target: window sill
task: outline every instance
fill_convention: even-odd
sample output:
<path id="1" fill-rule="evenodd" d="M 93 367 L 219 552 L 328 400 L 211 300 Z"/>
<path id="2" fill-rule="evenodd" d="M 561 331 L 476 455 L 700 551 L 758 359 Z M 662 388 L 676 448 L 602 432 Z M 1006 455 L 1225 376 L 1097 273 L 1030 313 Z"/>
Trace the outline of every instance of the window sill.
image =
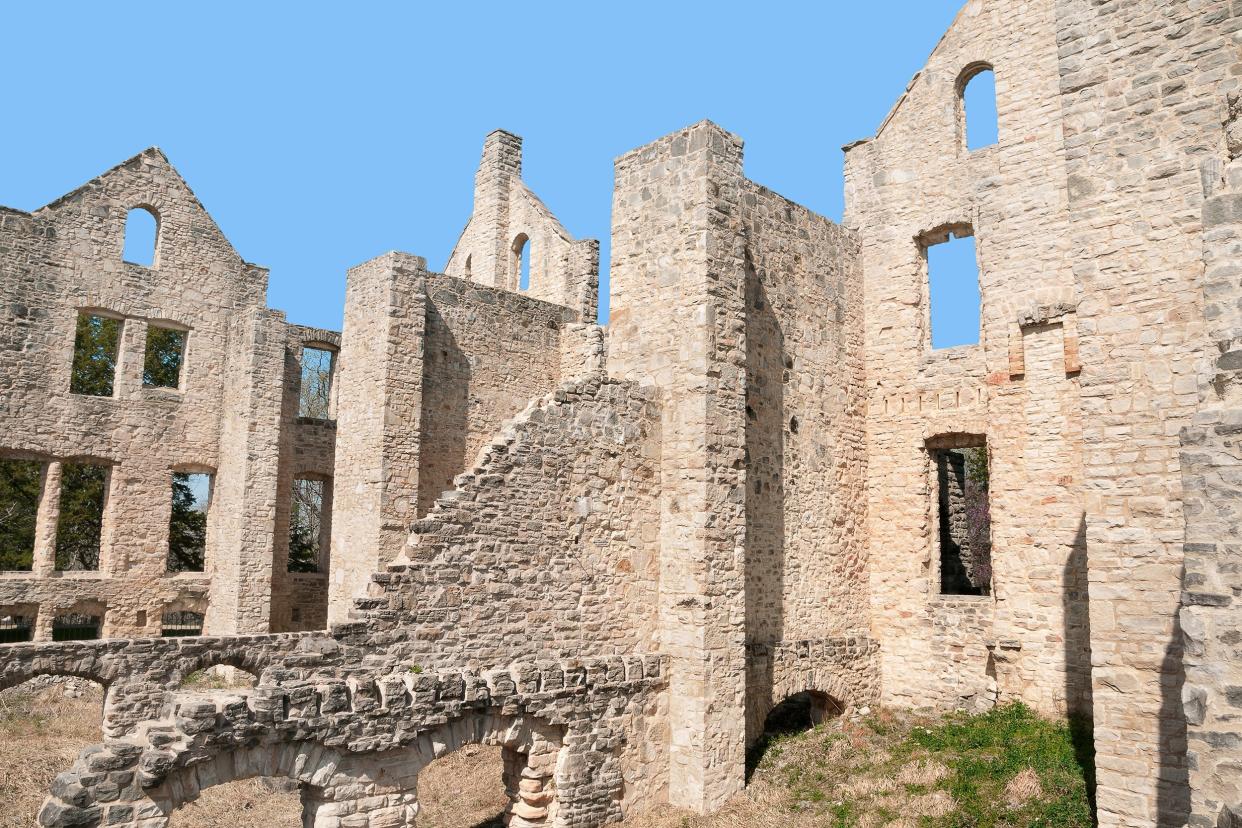
<path id="1" fill-rule="evenodd" d="M 299 416 L 295 418 L 295 423 L 298 425 L 319 426 L 335 428 L 337 424 L 335 418 L 319 418 L 313 417 Z"/>

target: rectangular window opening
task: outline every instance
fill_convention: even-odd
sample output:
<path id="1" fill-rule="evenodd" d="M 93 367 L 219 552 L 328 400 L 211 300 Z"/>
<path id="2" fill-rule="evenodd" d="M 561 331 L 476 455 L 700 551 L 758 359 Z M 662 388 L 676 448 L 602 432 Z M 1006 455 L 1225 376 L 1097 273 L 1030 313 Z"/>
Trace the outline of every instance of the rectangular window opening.
<path id="1" fill-rule="evenodd" d="M 172 476 L 172 504 L 170 517 L 167 568 L 169 572 L 203 572 L 205 566 L 206 531 L 213 476 L 207 473 L 174 472 Z"/>
<path id="2" fill-rule="evenodd" d="M 121 320 L 83 312 L 79 314 L 76 326 L 71 377 L 71 392 L 77 394 L 109 397 L 113 396 L 122 325 Z"/>
<path id="3" fill-rule="evenodd" d="M 108 468 L 102 465 L 79 463 L 63 463 L 55 548 L 55 567 L 60 571 L 95 570 L 99 568 L 103 516 L 105 507 L 108 476 Z"/>
<path id="4" fill-rule="evenodd" d="M 162 637 L 181 637 L 202 635 L 204 620 L 204 616 L 201 612 L 187 611 L 164 612 L 162 616 L 161 633 Z"/>
<path id="5" fill-rule="evenodd" d="M 54 617 L 52 633 L 53 641 L 91 640 L 100 638 L 102 623 L 102 616 L 85 613 L 70 613 Z"/>
<path id="6" fill-rule="evenodd" d="M 42 484 L 43 463 L 31 460 L 0 459 L 0 571 L 28 571 L 32 570 L 38 510 Z"/>
<path id="7" fill-rule="evenodd" d="M 290 518 L 288 572 L 320 572 L 323 547 L 323 526 L 325 482 L 321 480 L 305 479 L 295 479 L 293 483 Z"/>
<path id="8" fill-rule="evenodd" d="M 34 617 L 28 614 L 8 613 L 0 611 L 0 644 L 28 642 L 33 640 L 34 626 Z"/>
<path id="9" fill-rule="evenodd" d="M 940 595 L 986 596 L 991 594 L 992 580 L 991 536 L 989 494 L 989 464 L 986 443 L 980 442 L 952 448 L 932 449 L 931 454 L 937 494 L 937 528 L 940 565 Z"/>
<path id="10" fill-rule="evenodd" d="M 143 387 L 179 389 L 187 334 L 185 330 L 148 325 L 144 358 Z"/>
<path id="11" fill-rule="evenodd" d="M 942 238 L 926 245 L 926 254 L 930 307 L 931 347 L 935 350 L 980 343 L 981 302 L 979 273 L 975 239 L 965 230 L 947 232 Z"/>
<path id="12" fill-rule="evenodd" d="M 335 355 L 333 351 L 320 348 L 304 347 L 302 352 L 301 373 L 299 392 L 299 416 L 309 418 L 326 420 L 331 418 L 330 404 L 332 377 Z"/>

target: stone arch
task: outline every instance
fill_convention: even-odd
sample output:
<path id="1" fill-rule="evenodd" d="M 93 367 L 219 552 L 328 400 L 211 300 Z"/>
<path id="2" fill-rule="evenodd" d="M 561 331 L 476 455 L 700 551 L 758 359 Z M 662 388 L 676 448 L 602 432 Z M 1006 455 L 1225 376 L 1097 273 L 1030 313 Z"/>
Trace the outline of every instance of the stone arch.
<path id="1" fill-rule="evenodd" d="M 755 744 L 763 735 L 769 714 L 781 703 L 799 694 L 810 694 L 821 711 L 835 715 L 870 702 L 874 696 L 874 687 L 862 684 L 833 661 L 825 660 L 818 662 L 793 648 L 775 648 L 771 656 L 771 683 L 767 686 L 752 686 L 747 696 L 746 715 L 746 741 L 749 746 Z"/>
<path id="2" fill-rule="evenodd" d="M 530 236 L 525 232 L 518 232 L 511 243 L 510 258 L 510 289 L 516 291 L 525 291 L 530 289 L 531 283 L 531 272 L 533 268 L 533 246 Z"/>
<path id="3" fill-rule="evenodd" d="M 141 203 L 133 206 L 126 213 L 122 257 L 125 262 L 156 270 L 159 264 L 159 244 L 161 225 L 160 212 L 149 203 Z"/>
<path id="4" fill-rule="evenodd" d="M 261 679 L 263 673 L 271 664 L 271 655 L 260 652 L 228 639 L 228 646 L 222 646 L 223 642 L 216 640 L 214 645 L 206 648 L 199 652 L 185 655 L 177 659 L 168 676 L 168 687 L 179 687 L 188 675 L 218 666 L 231 667 L 253 675 L 257 680 Z"/>

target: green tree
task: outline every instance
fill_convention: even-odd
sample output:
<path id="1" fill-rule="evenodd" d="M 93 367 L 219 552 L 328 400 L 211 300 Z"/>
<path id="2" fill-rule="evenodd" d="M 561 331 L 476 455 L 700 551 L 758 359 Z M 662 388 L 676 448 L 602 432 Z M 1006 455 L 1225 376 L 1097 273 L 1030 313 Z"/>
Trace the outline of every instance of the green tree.
<path id="1" fill-rule="evenodd" d="M 193 491 L 190 474 L 178 472 L 172 475 L 172 504 L 169 533 L 169 542 L 167 568 L 169 572 L 203 571 L 205 558 L 206 512 Z"/>
<path id="2" fill-rule="evenodd" d="M 184 331 L 153 326 L 148 326 L 144 362 L 143 383 L 145 387 L 178 388 L 180 383 L 180 371 L 183 360 L 186 335 Z"/>
<path id="3" fill-rule="evenodd" d="M 323 481 L 296 478 L 293 485 L 290 520 L 288 572 L 319 572 L 321 522 L 324 485 Z"/>
<path id="4" fill-rule="evenodd" d="M 121 325 L 120 320 L 82 313 L 78 317 L 75 335 L 74 351 L 71 374 L 71 393 L 101 396 L 112 396 L 119 345 Z"/>
<path id="5" fill-rule="evenodd" d="M 27 571 L 32 568 L 37 514 L 40 494 L 42 465 L 39 461 L 9 460 L 0 460 L 0 570 L 11 571 Z"/>
<path id="6" fill-rule="evenodd" d="M 66 463 L 62 467 L 59 518 L 57 522 L 55 561 L 57 570 L 98 570 L 103 511 L 106 495 L 107 467 L 100 465 Z"/>

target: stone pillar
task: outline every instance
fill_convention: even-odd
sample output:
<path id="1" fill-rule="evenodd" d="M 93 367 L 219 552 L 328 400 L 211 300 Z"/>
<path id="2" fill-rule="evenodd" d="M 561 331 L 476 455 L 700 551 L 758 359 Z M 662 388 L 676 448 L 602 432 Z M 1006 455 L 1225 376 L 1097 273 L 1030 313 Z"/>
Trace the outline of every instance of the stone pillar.
<path id="1" fill-rule="evenodd" d="M 424 258 L 398 253 L 390 253 L 354 268 L 348 274 L 345 317 L 338 375 L 338 422 L 333 485 L 333 526 L 330 559 L 328 623 L 347 621 L 354 597 L 364 594 L 372 573 L 382 570 L 405 546 L 417 507 L 427 271 Z"/>
<path id="2" fill-rule="evenodd" d="M 59 504 L 62 468 L 61 460 L 52 460 L 45 467 L 36 521 L 35 541 L 32 564 L 32 575 L 39 577 L 50 577 L 55 570 L 55 544 L 59 514 Z"/>
<path id="3" fill-rule="evenodd" d="M 283 388 L 285 321 L 282 313 L 265 309 L 251 309 L 239 313 L 230 324 L 229 349 L 224 368 L 223 420 L 220 438 L 219 463 L 209 518 L 207 559 L 210 587 L 205 632 L 214 635 L 264 633 L 270 626 L 275 514 L 278 485 L 279 434 Z"/>
<path id="4" fill-rule="evenodd" d="M 565 304 L 579 313 L 581 322 L 594 323 L 598 320 L 599 266 L 600 248 L 598 239 L 586 239 L 574 242 L 570 250 L 566 289 Z"/>
<path id="5" fill-rule="evenodd" d="M 521 177 L 522 138 L 502 130 L 495 130 L 486 137 L 479 167 L 475 176 L 474 208 L 470 231 L 481 242 L 472 253 L 470 280 L 489 286 L 517 290 L 517 281 L 510 279 L 511 240 L 509 236 L 509 214 L 511 182 Z"/>
<path id="6" fill-rule="evenodd" d="M 618 158 L 614 193 L 609 370 L 615 376 L 659 389 L 662 409 L 661 542 L 660 607 L 661 647 L 670 657 L 670 805 L 711 812 L 744 786 L 744 702 L 745 382 L 744 261 L 736 223 L 741 172 L 741 141 L 713 124 L 703 122 Z"/>

